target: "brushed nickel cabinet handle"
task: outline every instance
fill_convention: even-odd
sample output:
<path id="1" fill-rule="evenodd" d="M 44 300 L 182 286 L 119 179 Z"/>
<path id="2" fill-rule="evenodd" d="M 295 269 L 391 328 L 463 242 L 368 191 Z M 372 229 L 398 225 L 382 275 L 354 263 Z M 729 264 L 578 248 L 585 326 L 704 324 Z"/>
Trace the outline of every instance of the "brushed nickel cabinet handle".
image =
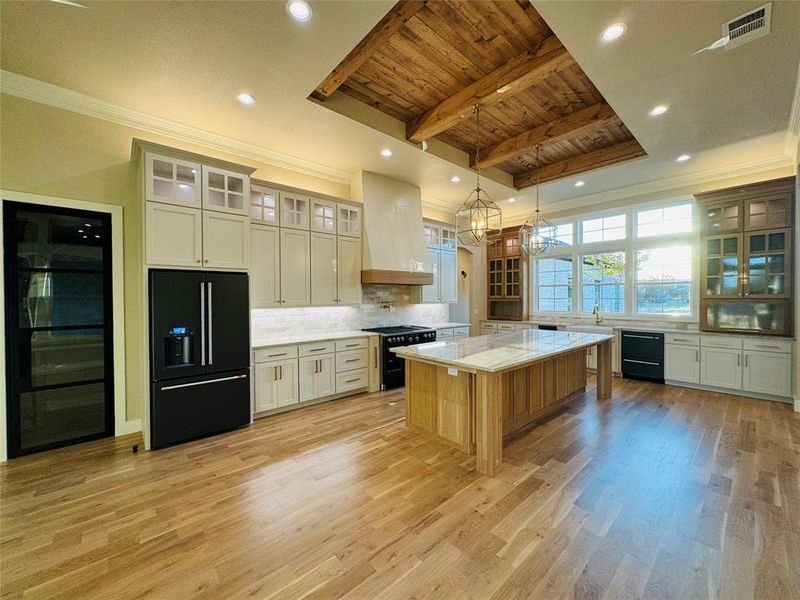
<path id="1" fill-rule="evenodd" d="M 356 382 L 360 380 L 360 378 L 353 378 L 355 379 L 350 379 L 345 381 L 345 383 L 349 383 Z"/>
<path id="2" fill-rule="evenodd" d="M 360 360 L 359 358 L 355 358 L 353 359 L 349 359 L 344 362 L 348 363 L 359 362 Z"/>

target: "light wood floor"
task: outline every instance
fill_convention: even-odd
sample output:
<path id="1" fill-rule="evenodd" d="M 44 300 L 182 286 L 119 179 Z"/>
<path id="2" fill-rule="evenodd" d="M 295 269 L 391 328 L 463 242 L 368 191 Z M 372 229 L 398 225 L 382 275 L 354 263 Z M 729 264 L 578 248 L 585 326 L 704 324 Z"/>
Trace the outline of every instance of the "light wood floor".
<path id="1" fill-rule="evenodd" d="M 494 479 L 477 475 L 473 459 L 403 428 L 403 392 L 364 395 L 258 421 L 247 429 L 158 452 L 131 454 L 132 438 L 102 441 L 12 461 L 0 468 L 0 592 L 7 598 L 199 599 L 218 598 L 600 598 L 800 598 L 800 417 L 786 405 L 615 379 L 613 399 L 598 403 L 592 390 L 538 426 L 506 442 L 504 471 Z"/>

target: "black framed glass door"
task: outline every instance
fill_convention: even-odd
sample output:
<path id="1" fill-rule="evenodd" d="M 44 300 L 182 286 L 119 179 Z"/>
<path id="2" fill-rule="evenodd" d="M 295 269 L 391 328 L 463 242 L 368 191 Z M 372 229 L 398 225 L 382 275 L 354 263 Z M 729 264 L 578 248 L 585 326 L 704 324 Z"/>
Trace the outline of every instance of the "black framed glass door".
<path id="1" fill-rule="evenodd" d="M 7 414 L 9 447 L 8 454 L 12 457 L 113 435 L 114 411 L 111 240 L 111 223 L 109 214 L 5 201 L 3 205 L 5 283 Z"/>

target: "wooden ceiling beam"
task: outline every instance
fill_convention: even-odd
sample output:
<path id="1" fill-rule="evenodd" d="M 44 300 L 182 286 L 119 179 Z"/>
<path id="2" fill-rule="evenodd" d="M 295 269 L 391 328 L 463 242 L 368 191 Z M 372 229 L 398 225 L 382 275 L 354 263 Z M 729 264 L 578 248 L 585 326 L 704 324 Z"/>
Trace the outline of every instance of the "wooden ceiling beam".
<path id="1" fill-rule="evenodd" d="M 620 143 L 558 162 L 546 165 L 541 168 L 518 174 L 514 176 L 514 188 L 521 189 L 537 184 L 537 180 L 544 183 L 579 174 L 584 172 L 641 157 L 647 154 L 636 140 L 632 140 Z"/>
<path id="2" fill-rule="evenodd" d="M 317 87 L 311 94 L 311 97 L 323 102 L 366 62 L 372 54 L 385 44 L 388 40 L 392 36 L 404 26 L 407 21 L 426 5 L 427 0 L 400 0 L 373 28 Z"/>
<path id="3" fill-rule="evenodd" d="M 419 143 L 456 125 L 460 119 L 470 116 L 476 103 L 486 106 L 492 105 L 527 88 L 550 75 L 566 68 L 574 64 L 574 59 L 555 36 L 551 35 L 537 48 L 522 53 L 500 67 L 459 91 L 406 125 L 406 138 L 413 143 Z"/>
<path id="4" fill-rule="evenodd" d="M 619 118 L 612 108 L 606 102 L 600 102 L 531 129 L 511 138 L 504 140 L 481 152 L 480 161 L 476 161 L 474 151 L 470 157 L 470 167 L 483 169 L 497 164 L 536 148 L 536 146 L 557 143 L 600 128 Z"/>

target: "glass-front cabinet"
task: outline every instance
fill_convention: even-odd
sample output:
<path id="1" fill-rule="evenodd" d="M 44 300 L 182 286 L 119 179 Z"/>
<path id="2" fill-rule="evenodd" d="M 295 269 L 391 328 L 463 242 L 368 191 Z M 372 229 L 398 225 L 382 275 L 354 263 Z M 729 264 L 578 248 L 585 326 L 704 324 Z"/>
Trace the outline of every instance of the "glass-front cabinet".
<path id="1" fill-rule="evenodd" d="M 351 237 L 361 237 L 361 207 L 354 205 L 340 203 L 336 205 L 338 209 L 337 226 L 339 235 Z"/>
<path id="2" fill-rule="evenodd" d="M 730 202 L 717 203 L 707 206 L 703 206 L 700 211 L 701 219 L 701 230 L 704 235 L 712 235 L 730 232 L 741 231 L 743 221 L 742 212 L 742 206 L 740 200 L 728 201 Z"/>
<path id="3" fill-rule="evenodd" d="M 280 191 L 262 186 L 252 183 L 250 193 L 250 215 L 251 221 L 256 221 L 263 224 L 273 225 L 275 226 L 279 225 L 279 205 Z"/>
<path id="4" fill-rule="evenodd" d="M 740 275 L 742 239 L 741 234 L 707 237 L 703 238 L 703 243 L 705 258 L 702 268 L 702 286 L 701 295 L 705 297 L 726 298 L 736 298 L 741 296 L 742 286 Z"/>
<path id="5" fill-rule="evenodd" d="M 789 298 L 791 293 L 791 256 L 790 252 L 791 234 L 789 229 L 758 231 L 745 233 L 745 255 L 747 259 L 745 266 L 743 293 L 745 297 L 756 298 Z"/>
<path id="6" fill-rule="evenodd" d="M 203 175 L 203 209 L 210 210 L 228 212 L 245 215 L 249 213 L 250 185 L 248 176 L 244 174 L 203 165 L 202 169 Z"/>
<path id="7" fill-rule="evenodd" d="M 147 153 L 145 161 L 145 190 L 146 200 L 197 208 L 201 208 L 201 190 L 200 179 L 201 167 L 200 163 L 159 155 Z"/>
<path id="8" fill-rule="evenodd" d="M 315 198 L 311 198 L 311 229 L 317 232 L 335 234 L 337 230 L 336 225 L 336 203 L 333 201 Z"/>
<path id="9" fill-rule="evenodd" d="M 709 301 L 701 303 L 701 330 L 706 331 L 750 333 L 757 333 L 761 335 L 777 335 L 784 336 L 791 335 L 792 305 L 789 300 L 723 301 Z"/>

